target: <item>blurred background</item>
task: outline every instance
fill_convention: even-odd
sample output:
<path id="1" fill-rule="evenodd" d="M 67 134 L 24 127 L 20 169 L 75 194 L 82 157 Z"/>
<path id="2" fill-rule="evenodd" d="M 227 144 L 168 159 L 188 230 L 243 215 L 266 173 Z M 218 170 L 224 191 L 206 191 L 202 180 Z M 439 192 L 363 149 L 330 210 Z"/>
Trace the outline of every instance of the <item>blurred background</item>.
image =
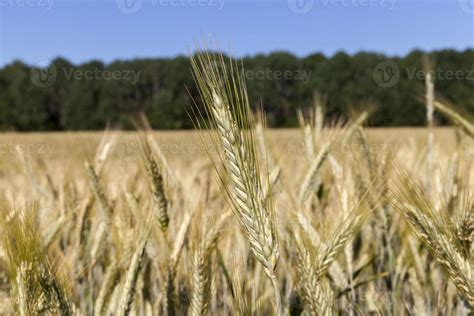
<path id="1" fill-rule="evenodd" d="M 349 117 L 360 109 L 370 106 L 374 112 L 368 121 L 368 126 L 426 126 L 426 112 L 423 98 L 426 71 L 432 71 L 436 94 L 465 116 L 474 116 L 474 0 L 276 0 L 109 0 L 89 1 L 67 0 L 0 0 L 0 131 L 101 130 L 108 125 L 128 129 L 133 128 L 130 118 L 144 112 L 154 129 L 187 129 L 193 126 L 188 114 L 195 101 L 200 107 L 200 99 L 192 77 L 188 57 L 195 52 L 195 41 L 207 41 L 228 55 L 242 60 L 252 106 L 265 109 L 269 127 L 297 127 L 297 109 L 310 109 L 316 97 L 325 99 L 325 111 L 328 117 Z M 444 118 L 435 114 L 436 125 L 448 124 Z"/>

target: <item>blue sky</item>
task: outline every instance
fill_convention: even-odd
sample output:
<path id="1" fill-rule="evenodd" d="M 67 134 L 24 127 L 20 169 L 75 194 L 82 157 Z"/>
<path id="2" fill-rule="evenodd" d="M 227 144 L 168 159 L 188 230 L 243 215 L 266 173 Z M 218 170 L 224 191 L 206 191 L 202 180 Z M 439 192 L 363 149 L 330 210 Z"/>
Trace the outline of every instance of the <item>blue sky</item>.
<path id="1" fill-rule="evenodd" d="M 0 0 L 0 67 L 17 59 L 29 63 L 44 63 L 58 56 L 64 57 L 77 64 L 94 59 L 110 62 L 117 59 L 127 59 L 147 57 L 169 57 L 187 53 L 187 44 L 192 45 L 194 38 L 201 38 L 203 34 L 209 34 L 218 39 L 222 48 L 232 47 L 232 52 L 238 56 L 284 50 L 302 56 L 315 52 L 322 52 L 329 55 L 341 50 L 351 53 L 363 50 L 381 52 L 391 55 L 403 55 L 415 48 L 427 50 L 450 48 L 461 50 L 474 47 L 474 0 L 239 0 L 30 0 Z"/>

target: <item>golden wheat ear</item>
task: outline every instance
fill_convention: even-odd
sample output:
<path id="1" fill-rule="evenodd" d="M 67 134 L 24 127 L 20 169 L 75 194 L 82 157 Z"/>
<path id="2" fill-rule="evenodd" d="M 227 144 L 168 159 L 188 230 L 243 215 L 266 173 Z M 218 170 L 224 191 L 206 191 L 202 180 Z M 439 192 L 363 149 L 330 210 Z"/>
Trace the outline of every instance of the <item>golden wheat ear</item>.
<path id="1" fill-rule="evenodd" d="M 469 258 L 465 258 L 460 250 L 462 247 L 462 242 L 454 230 L 450 221 L 433 206 L 422 186 L 414 182 L 405 171 L 398 167 L 396 180 L 392 187 L 393 203 L 394 208 L 399 211 L 412 227 L 416 235 L 427 247 L 441 266 L 455 286 L 460 296 L 472 307 L 474 307 L 474 285 L 472 281 L 472 266 Z M 472 200 L 466 205 L 472 205 Z"/>
<path id="2" fill-rule="evenodd" d="M 152 208 L 161 230 L 165 233 L 168 228 L 169 222 L 168 208 L 168 200 L 165 187 L 164 178 L 161 170 L 150 146 L 148 137 L 145 135 L 141 135 L 141 152 L 143 164 L 145 165 L 148 182 L 152 193 L 153 201 Z"/>
<path id="3" fill-rule="evenodd" d="M 474 123 L 471 122 L 449 107 L 438 101 L 434 101 L 434 107 L 443 114 L 450 119 L 453 123 L 459 127 L 471 137 L 474 137 Z"/>
<path id="4" fill-rule="evenodd" d="M 252 128 L 250 106 L 243 76 L 236 62 L 225 60 L 222 54 L 215 55 L 208 52 L 201 52 L 198 48 L 198 53 L 191 58 L 193 74 L 206 110 L 207 115 L 214 131 L 211 138 L 213 143 L 222 149 L 219 154 L 219 158 L 225 167 L 225 174 L 219 174 L 234 215 L 240 228 L 249 242 L 252 253 L 262 265 L 274 288 L 278 314 L 283 314 L 280 292 L 276 279 L 275 272 L 279 257 L 278 246 L 273 207 L 270 199 L 269 203 L 262 203 L 263 188 L 260 178 L 256 141 Z M 231 179 L 227 186 L 223 180 L 227 176 Z M 218 165 L 214 160 L 214 166 Z"/>

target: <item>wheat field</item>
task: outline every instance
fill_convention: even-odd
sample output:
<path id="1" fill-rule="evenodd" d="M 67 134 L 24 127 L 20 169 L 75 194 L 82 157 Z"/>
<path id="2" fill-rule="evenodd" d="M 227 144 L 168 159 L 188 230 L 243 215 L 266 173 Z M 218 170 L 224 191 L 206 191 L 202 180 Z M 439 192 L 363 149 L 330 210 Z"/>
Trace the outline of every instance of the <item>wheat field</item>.
<path id="1" fill-rule="evenodd" d="M 469 315 L 474 305 L 473 256 L 474 221 L 473 174 L 474 150 L 471 123 L 448 113 L 456 128 L 430 128 L 370 129 L 362 126 L 370 113 L 362 113 L 353 119 L 334 123 L 315 108 L 313 115 L 301 114 L 301 130 L 266 130 L 263 115 L 253 116 L 247 109 L 244 83 L 231 75 L 227 85 L 219 85 L 220 68 L 205 57 L 194 61 L 193 68 L 211 123 L 212 130 L 173 132 L 154 132 L 145 128 L 132 132 L 7 134 L 0 135 L 0 212 L 0 314 L 39 315 L 450 315 Z"/>

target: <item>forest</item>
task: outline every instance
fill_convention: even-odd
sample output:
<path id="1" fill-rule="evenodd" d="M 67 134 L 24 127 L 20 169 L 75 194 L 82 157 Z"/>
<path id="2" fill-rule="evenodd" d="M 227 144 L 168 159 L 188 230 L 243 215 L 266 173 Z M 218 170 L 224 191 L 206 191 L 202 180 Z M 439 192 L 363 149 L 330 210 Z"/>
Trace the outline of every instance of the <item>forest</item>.
<path id="1" fill-rule="evenodd" d="M 324 99 L 326 117 L 333 119 L 348 118 L 362 109 L 371 108 L 373 112 L 367 124 L 371 126 L 421 126 L 426 124 L 424 101 L 424 86 L 426 71 L 430 71 L 434 79 L 436 96 L 450 105 L 464 116 L 474 117 L 474 48 L 463 51 L 443 50 L 428 52 L 416 50 L 402 57 L 391 57 L 376 53 L 362 52 L 352 55 L 342 52 L 329 56 L 317 53 L 304 57 L 299 57 L 287 52 L 278 52 L 248 56 L 241 59 L 250 102 L 254 110 L 264 109 L 268 126 L 274 128 L 298 126 L 297 111 L 311 108 L 316 96 Z M 189 57 L 179 56 L 173 58 L 160 58 L 117 61 L 107 64 L 100 61 L 92 61 L 76 65 L 63 58 L 57 57 L 47 66 L 30 65 L 20 61 L 13 62 L 0 69 L 0 131 L 43 131 L 100 130 L 109 125 L 123 129 L 133 129 L 133 116 L 144 113 L 154 129 L 193 129 L 193 120 L 189 119 L 190 111 L 203 106 L 191 72 Z M 442 116 L 435 116 L 436 124 L 440 126 L 449 124 Z"/>

